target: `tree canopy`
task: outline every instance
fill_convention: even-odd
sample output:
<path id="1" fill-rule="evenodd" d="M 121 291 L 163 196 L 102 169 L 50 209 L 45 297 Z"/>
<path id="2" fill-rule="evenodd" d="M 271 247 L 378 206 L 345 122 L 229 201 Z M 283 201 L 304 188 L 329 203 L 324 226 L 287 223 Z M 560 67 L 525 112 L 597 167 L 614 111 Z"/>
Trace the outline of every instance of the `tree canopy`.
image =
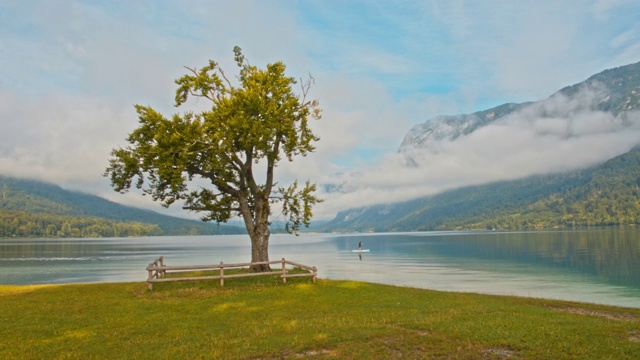
<path id="1" fill-rule="evenodd" d="M 314 143 L 320 139 L 309 128 L 309 119 L 321 119 L 321 112 L 318 101 L 306 98 L 313 83 L 313 77 L 299 84 L 299 93 L 292 88 L 299 82 L 285 74 L 285 65 L 281 62 L 269 63 L 264 70 L 248 63 L 238 46 L 233 50 L 239 71 L 234 83 L 214 60 L 200 69 L 186 67 L 188 73 L 176 80 L 175 107 L 182 107 L 192 97 L 208 100 L 212 107 L 201 112 L 187 111 L 175 114 L 168 118 L 149 106 L 135 105 L 139 120 L 139 127 L 128 136 L 128 147 L 114 149 L 105 175 L 110 177 L 114 191 L 127 192 L 133 185 L 166 207 L 182 200 L 185 209 L 204 213 L 202 221 L 226 222 L 233 216 L 239 216 L 243 219 L 252 242 L 252 262 L 268 261 L 269 219 L 271 215 L 271 205 L 279 203 L 286 218 L 286 231 L 295 232 L 304 224 L 308 227 L 312 214 L 312 206 L 321 201 L 314 193 L 317 187 L 308 180 L 302 187 L 295 181 L 287 187 L 277 185 L 274 173 L 277 164 L 285 157 L 290 161 L 299 156 L 304 156 L 315 150 Z M 258 179 L 255 168 L 266 169 L 263 179 Z"/>

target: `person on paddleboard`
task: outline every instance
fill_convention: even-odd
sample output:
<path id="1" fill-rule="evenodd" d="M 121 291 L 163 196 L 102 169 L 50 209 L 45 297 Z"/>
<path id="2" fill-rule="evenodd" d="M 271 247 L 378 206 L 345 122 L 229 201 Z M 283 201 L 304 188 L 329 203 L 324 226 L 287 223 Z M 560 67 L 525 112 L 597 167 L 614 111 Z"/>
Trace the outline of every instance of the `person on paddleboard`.
<path id="1" fill-rule="evenodd" d="M 359 250 L 362 250 L 362 246 L 363 244 L 361 240 L 359 243 Z"/>

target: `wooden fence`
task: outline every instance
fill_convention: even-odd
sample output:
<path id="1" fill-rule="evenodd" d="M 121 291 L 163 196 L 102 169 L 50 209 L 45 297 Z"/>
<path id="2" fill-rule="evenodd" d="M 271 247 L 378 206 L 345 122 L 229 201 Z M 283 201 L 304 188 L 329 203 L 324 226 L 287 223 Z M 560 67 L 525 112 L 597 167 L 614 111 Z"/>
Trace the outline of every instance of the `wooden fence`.
<path id="1" fill-rule="evenodd" d="M 148 276 L 147 282 L 150 290 L 153 290 L 153 283 L 187 281 L 208 280 L 220 280 L 220 285 L 224 286 L 224 279 L 247 277 L 269 275 L 279 274 L 284 282 L 286 283 L 287 278 L 298 277 L 312 277 L 314 284 L 317 278 L 317 268 L 293 262 L 285 259 L 276 261 L 249 263 L 225 264 L 221 261 L 219 265 L 172 266 L 168 266 L 164 264 L 164 258 L 161 256 L 147 266 Z M 245 273 L 224 275 L 225 269 L 238 269 L 250 267 L 254 265 L 267 265 L 281 264 L 281 269 L 267 272 Z M 219 275 L 175 277 L 166 277 L 168 272 L 175 273 L 200 270 L 219 270 Z M 305 270 L 305 273 L 294 274 L 290 274 L 287 265 Z"/>

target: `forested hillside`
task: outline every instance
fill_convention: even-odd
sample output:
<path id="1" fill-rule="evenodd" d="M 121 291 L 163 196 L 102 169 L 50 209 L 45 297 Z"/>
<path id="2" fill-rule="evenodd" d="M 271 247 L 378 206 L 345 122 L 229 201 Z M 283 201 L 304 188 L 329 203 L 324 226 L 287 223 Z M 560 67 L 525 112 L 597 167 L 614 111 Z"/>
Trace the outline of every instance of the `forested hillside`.
<path id="1" fill-rule="evenodd" d="M 166 216 L 150 211 L 120 205 L 92 195 L 68 191 L 54 185 L 36 181 L 10 178 L 0 176 L 0 237 L 110 237 L 160 235 L 198 235 L 244 233 L 244 229 L 237 227 L 212 224 Z"/>
<path id="2" fill-rule="evenodd" d="M 640 148 L 636 147 L 631 151 L 592 168 L 566 173 L 532 177 L 520 180 L 500 182 L 487 185 L 468 187 L 447 192 L 431 197 L 395 204 L 381 205 L 342 212 L 324 228 L 328 231 L 393 231 L 483 229 L 522 229 L 601 225 L 617 225 L 640 224 Z"/>

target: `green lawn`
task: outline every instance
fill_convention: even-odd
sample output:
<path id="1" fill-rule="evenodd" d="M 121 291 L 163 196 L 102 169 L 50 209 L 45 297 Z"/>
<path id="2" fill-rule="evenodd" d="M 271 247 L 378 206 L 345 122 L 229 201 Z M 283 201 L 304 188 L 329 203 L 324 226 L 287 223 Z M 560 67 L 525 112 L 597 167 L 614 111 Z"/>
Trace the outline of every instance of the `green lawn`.
<path id="1" fill-rule="evenodd" d="M 290 279 L 285 285 L 276 276 L 228 280 L 222 289 L 217 281 L 156 284 L 151 292 L 145 283 L 132 283 L 32 286 L 0 286 L 0 359 L 376 359 L 640 359 L 640 309 L 628 309 L 546 300 L 431 291 L 357 282 L 320 280 L 314 285 L 309 278 Z"/>

